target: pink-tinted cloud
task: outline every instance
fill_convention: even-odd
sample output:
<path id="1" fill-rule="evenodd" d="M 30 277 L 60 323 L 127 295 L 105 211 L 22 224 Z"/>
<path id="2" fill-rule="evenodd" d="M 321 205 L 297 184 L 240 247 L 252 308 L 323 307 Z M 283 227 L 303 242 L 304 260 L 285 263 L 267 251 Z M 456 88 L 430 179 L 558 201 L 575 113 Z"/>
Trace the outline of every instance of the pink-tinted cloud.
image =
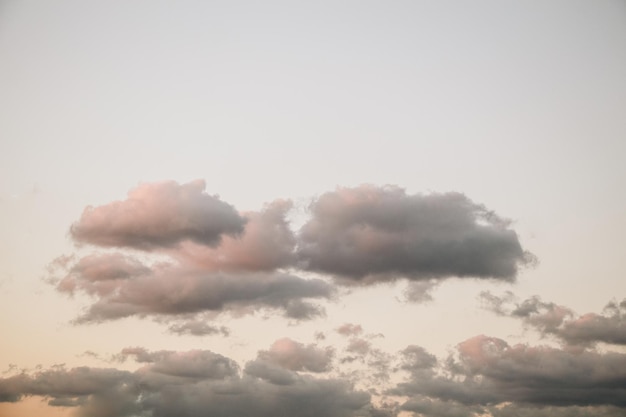
<path id="1" fill-rule="evenodd" d="M 232 206 L 205 192 L 205 183 L 202 179 L 185 184 L 179 184 L 172 181 L 156 183 L 144 183 L 129 192 L 126 200 L 113 202 L 99 207 L 87 207 L 78 221 L 71 226 L 71 235 L 76 241 L 109 247 L 129 247 L 149 250 L 161 247 L 176 247 L 180 242 L 188 240 L 199 244 L 211 246 L 218 244 L 223 235 L 237 235 L 242 232 L 246 221 L 236 211 Z"/>
<path id="2" fill-rule="evenodd" d="M 277 364 L 284 368 L 295 371 L 324 372 L 330 370 L 330 367 L 333 355 L 333 350 L 328 348 L 322 349 L 313 344 L 305 345 L 288 338 L 284 338 L 276 341 L 272 344 L 269 350 L 259 352 L 258 357 L 261 360 Z"/>
<path id="3" fill-rule="evenodd" d="M 169 251 L 170 255 L 188 264 L 192 264 L 199 268 L 210 270 L 237 271 L 268 271 L 289 266 L 294 262 L 296 240 L 285 217 L 293 204 L 288 200 L 277 200 L 265 206 L 260 212 L 249 211 L 242 214 L 247 220 L 243 234 L 236 236 L 225 236 L 219 245 L 214 247 L 209 247 L 189 241 L 182 244 L 175 250 Z"/>
<path id="4" fill-rule="evenodd" d="M 218 313 L 227 312 L 238 314 L 252 312 L 262 309 L 278 309 L 288 317 L 299 319 L 311 318 L 323 313 L 321 308 L 310 301 L 317 299 L 327 299 L 333 296 L 334 291 L 332 286 L 320 279 L 304 279 L 290 274 L 275 272 L 246 272 L 234 273 L 199 270 L 179 264 L 158 263 L 147 267 L 129 256 L 114 253 L 89 256 L 78 260 L 76 264 L 68 267 L 70 271 L 56 283 L 60 291 L 71 293 L 82 292 L 96 299 L 82 316 L 77 319 L 78 323 L 96 322 L 132 316 L 175 316 L 210 311 Z"/>
<path id="5" fill-rule="evenodd" d="M 271 364 L 254 372 L 255 367 L 246 367 L 243 373 L 237 364 L 227 357 L 205 350 L 197 350 L 184 352 L 162 351 L 152 352 L 142 348 L 128 348 L 121 353 L 121 357 L 135 357 L 142 366 L 134 372 L 97 368 L 51 369 L 32 374 L 26 373 L 0 379 L 0 402 L 14 402 L 31 395 L 46 397 L 49 405 L 73 407 L 77 417 L 185 416 L 190 417 L 221 417 L 236 416 L 267 417 L 283 415 L 309 417 L 382 417 L 390 414 L 373 406 L 368 393 L 355 390 L 349 382 L 341 379 L 317 378 Z"/>
<path id="6" fill-rule="evenodd" d="M 626 299 L 620 303 L 610 302 L 605 308 L 602 314 L 590 313 L 578 316 L 575 312 L 568 308 L 551 302 L 544 302 L 539 297 L 535 296 L 518 303 L 512 293 L 508 293 L 503 296 L 496 296 L 488 292 L 483 292 L 480 296 L 486 307 L 497 314 L 521 319 L 525 325 L 536 329 L 544 335 L 550 335 L 556 337 L 571 347 L 583 348 L 591 346 L 599 342 L 618 345 L 626 345 Z"/>

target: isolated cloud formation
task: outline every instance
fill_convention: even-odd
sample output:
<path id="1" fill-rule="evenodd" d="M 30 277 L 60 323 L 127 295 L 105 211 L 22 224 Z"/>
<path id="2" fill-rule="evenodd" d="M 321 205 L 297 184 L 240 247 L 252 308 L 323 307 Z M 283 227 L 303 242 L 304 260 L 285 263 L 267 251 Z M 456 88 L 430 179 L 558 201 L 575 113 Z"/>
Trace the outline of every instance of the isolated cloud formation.
<path id="1" fill-rule="evenodd" d="M 272 363 L 289 378 L 278 383 L 272 379 L 240 370 L 234 361 L 216 353 L 198 350 L 185 352 L 159 351 L 151 352 L 142 348 L 128 348 L 121 353 L 121 357 L 132 357 L 143 366 L 133 372 L 85 367 L 70 369 L 60 368 L 29 374 L 25 373 L 0 379 L 0 401 L 14 402 L 31 395 L 47 397 L 49 405 L 75 407 L 77 416 L 121 417 L 142 416 L 160 417 L 177 415 L 192 417 L 232 416 L 273 417 L 281 415 L 311 417 L 327 416 L 331 417 L 382 416 L 382 411 L 377 410 L 371 403 L 369 394 L 355 390 L 347 381 L 332 378 L 322 379 L 300 374 Z"/>
<path id="2" fill-rule="evenodd" d="M 404 189 L 395 186 L 377 187 L 369 184 L 354 188 L 340 188 L 322 195 L 310 205 L 312 218 L 300 229 L 298 252 L 299 258 L 309 270 L 331 274 L 348 282 L 367 282 L 396 279 L 403 277 L 414 280 L 451 277 L 495 278 L 510 281 L 515 279 L 519 267 L 529 260 L 530 255 L 524 252 L 516 234 L 505 221 L 481 205 L 458 193 L 407 195 Z"/>
<path id="3" fill-rule="evenodd" d="M 592 346 L 599 342 L 617 345 L 626 345 L 626 298 L 620 302 L 613 301 L 608 303 L 601 314 L 589 313 L 578 315 L 569 308 L 550 302 L 543 301 L 537 296 L 518 302 L 512 293 L 506 293 L 502 296 L 497 296 L 487 292 L 482 292 L 480 298 L 488 309 L 500 315 L 521 319 L 525 325 L 535 328 L 544 335 L 553 335 L 569 346 L 583 348 Z"/>
<path id="4" fill-rule="evenodd" d="M 163 247 L 173 247 L 184 241 L 188 240 L 204 245 L 213 246 L 219 243 L 223 235 L 237 235 L 243 231 L 246 221 L 232 206 L 205 192 L 205 183 L 202 179 L 184 184 L 179 184 L 173 181 L 141 184 L 129 192 L 126 200 L 113 202 L 99 207 L 86 207 L 78 222 L 74 223 L 70 230 L 72 237 L 79 242 L 109 247 L 128 247 L 147 250 Z"/>

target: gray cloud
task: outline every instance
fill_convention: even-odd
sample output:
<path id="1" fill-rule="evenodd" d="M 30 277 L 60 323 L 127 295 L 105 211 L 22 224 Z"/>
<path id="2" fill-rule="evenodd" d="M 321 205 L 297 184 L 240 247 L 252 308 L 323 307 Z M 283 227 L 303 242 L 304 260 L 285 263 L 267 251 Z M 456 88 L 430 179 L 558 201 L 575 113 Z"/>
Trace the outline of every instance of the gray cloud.
<path id="1" fill-rule="evenodd" d="M 0 402 L 17 402 L 25 396 L 40 396 L 50 398 L 49 404 L 60 406 L 78 406 L 89 409 L 89 397 L 97 397 L 102 405 L 101 416 L 125 416 L 138 410 L 125 400 L 138 394 L 133 387 L 134 377 L 132 373 L 115 369 L 108 369 L 81 367 L 70 369 L 56 367 L 52 369 L 29 375 L 24 373 L 7 378 L 0 379 Z M 115 404 L 106 405 L 102 399 L 113 398 L 123 400 Z"/>
<path id="2" fill-rule="evenodd" d="M 419 411 L 415 404 L 422 404 L 425 399 L 441 401 L 456 409 L 458 405 L 473 407 L 478 411 L 483 407 L 501 408 L 509 403 L 521 408 L 568 407 L 608 407 L 626 410 L 626 353 L 600 353 L 592 351 L 570 351 L 542 346 L 534 347 L 522 344 L 510 346 L 504 340 L 483 336 L 478 336 L 460 343 L 457 348 L 458 355 L 451 357 L 432 366 L 432 360 L 422 351 L 416 351 L 414 347 L 409 352 L 409 359 L 414 352 L 418 352 L 416 365 L 411 365 L 414 361 L 408 360 L 403 369 L 410 372 L 409 380 L 389 392 L 399 395 L 406 395 L 411 398 L 405 407 L 415 411 Z M 434 410 L 432 415 L 446 415 L 443 411 L 438 414 Z"/>
<path id="3" fill-rule="evenodd" d="M 172 181 L 156 183 L 144 183 L 129 192 L 126 200 L 113 202 L 99 207 L 86 207 L 78 222 L 73 224 L 70 231 L 73 238 L 77 241 L 101 246 L 128 247 L 149 250 L 161 247 L 174 247 L 182 241 L 189 240 L 200 244 L 212 246 L 218 244 L 223 235 L 237 235 L 243 231 L 246 220 L 238 214 L 232 206 L 222 201 L 218 197 L 205 194 L 205 182 L 201 179 L 182 185 Z"/>
<path id="4" fill-rule="evenodd" d="M 306 319 L 318 316 L 324 311 L 310 303 L 309 299 L 327 299 L 333 295 L 333 287 L 321 279 L 303 279 L 293 275 L 282 273 L 220 272 L 195 269 L 186 265 L 159 263 L 148 267 L 125 255 L 113 254 L 100 254 L 81 259 L 73 266 L 69 266 L 69 273 L 57 281 L 57 290 L 68 293 L 83 292 L 97 299 L 76 321 L 80 323 L 96 322 L 136 315 L 173 316 L 206 311 L 244 313 L 266 308 L 282 310 L 288 318 Z"/>
<path id="5" fill-rule="evenodd" d="M 223 336 L 227 336 L 231 333 L 225 326 L 214 326 L 207 323 L 206 320 L 193 319 L 171 324 L 168 329 L 172 333 L 182 335 L 202 336 L 219 334 Z"/>
<path id="6" fill-rule="evenodd" d="M 571 406 L 561 407 L 549 406 L 545 407 L 539 406 L 519 406 L 514 404 L 510 404 L 502 407 L 490 407 L 489 410 L 493 417 L 622 417 L 625 409 L 611 406 Z"/>
<path id="7" fill-rule="evenodd" d="M 258 355 L 259 359 L 282 366 L 284 368 L 295 371 L 324 372 L 330 370 L 333 353 L 332 349 L 327 348 L 323 349 L 311 344 L 305 345 L 287 338 L 276 340 L 268 351 L 260 351 Z"/>
<path id="8" fill-rule="evenodd" d="M 619 303 L 615 302 L 608 303 L 602 314 L 592 313 L 577 315 L 569 308 L 550 302 L 544 302 L 537 295 L 518 303 L 513 293 L 507 293 L 502 296 L 496 296 L 488 292 L 483 292 L 480 296 L 486 307 L 497 314 L 521 319 L 525 325 L 535 328 L 543 334 L 555 336 L 569 346 L 588 347 L 600 342 L 618 345 L 626 345 L 626 299 Z"/>
<path id="9" fill-rule="evenodd" d="M 221 355 L 207 351 L 174 352 L 168 351 L 151 352 L 141 348 L 128 348 L 121 353 L 120 357 L 134 357 L 143 366 L 134 372 L 92 368 L 57 369 L 30 374 L 25 373 L 7 378 L 0 378 L 0 401 L 18 401 L 25 396 L 47 396 L 49 405 L 74 407 L 78 416 L 120 417 L 141 416 L 160 417 L 178 415 L 190 417 L 234 416 L 273 417 L 281 415 L 311 417 L 327 416 L 332 417 L 381 416 L 386 414 L 372 406 L 369 394 L 354 390 L 349 382 L 338 379 L 322 379 L 300 374 L 265 361 L 265 370 L 255 365 L 258 361 L 250 362 L 242 373 L 233 361 Z"/>
<path id="10" fill-rule="evenodd" d="M 410 345 L 401 352 L 402 360 L 401 368 L 411 372 L 416 372 L 417 370 L 430 369 L 434 367 L 437 363 L 437 358 L 433 355 L 427 352 L 423 347 L 415 345 Z"/>
<path id="11" fill-rule="evenodd" d="M 345 323 L 336 329 L 337 333 L 338 333 L 343 336 L 355 336 L 361 334 L 363 331 L 362 326 L 357 324 Z"/>
<path id="12" fill-rule="evenodd" d="M 436 399 L 431 399 L 424 397 L 416 396 L 402 404 L 401 409 L 405 411 L 410 411 L 416 413 L 420 416 L 431 417 L 476 417 L 484 412 L 484 408 L 479 406 L 470 406 L 450 401 L 444 401 Z"/>
<path id="13" fill-rule="evenodd" d="M 233 207 L 205 193 L 203 180 L 181 185 L 170 181 L 144 184 L 130 191 L 126 200 L 87 209 L 71 229 L 74 240 L 106 247 L 113 246 L 132 248 L 149 253 L 148 262 L 128 253 L 95 253 L 75 260 L 71 257 L 59 258 L 52 266 L 67 272 L 53 281 L 59 291 L 70 294 L 85 293 L 95 300 L 78 319 L 78 323 L 103 321 L 131 316 L 178 316 L 209 312 L 250 313 L 260 309 L 278 309 L 287 317 L 298 320 L 322 316 L 325 311 L 311 300 L 332 298 L 334 286 L 320 279 L 303 279 L 284 270 L 293 267 L 332 274 L 341 281 L 366 283 L 403 277 L 416 280 L 405 293 L 410 301 L 429 300 L 435 277 L 464 276 L 512 280 L 528 256 L 522 249 L 515 233 L 506 222 L 461 194 L 407 195 L 402 188 L 365 186 L 339 189 L 321 196 L 311 206 L 312 217 L 295 236 L 286 217 L 293 204 L 288 200 L 275 200 L 260 210 L 238 214 Z M 171 332 L 197 335 L 215 333 L 215 326 L 190 323 L 171 325 Z"/>
<path id="14" fill-rule="evenodd" d="M 371 344 L 368 340 L 361 338 L 351 338 L 346 349 L 348 352 L 356 354 L 363 356 L 370 352 L 371 348 Z"/>
<path id="15" fill-rule="evenodd" d="M 432 291 L 441 283 L 436 280 L 429 280 L 427 281 L 417 281 L 409 282 L 404 292 L 405 300 L 410 302 L 417 303 L 424 303 L 433 300 Z"/>
<path id="16" fill-rule="evenodd" d="M 416 195 L 407 195 L 403 189 L 393 186 L 380 187 L 365 185 L 355 188 L 342 188 L 322 195 L 310 205 L 312 217 L 299 232 L 298 256 L 308 270 L 332 274 L 349 282 L 370 282 L 404 277 L 415 280 L 455 276 L 460 277 L 495 278 L 510 281 L 514 280 L 520 266 L 526 263 L 531 256 L 522 249 L 516 234 L 506 222 L 490 211 L 459 193 Z"/>
<path id="17" fill-rule="evenodd" d="M 247 220 L 243 234 L 236 236 L 225 236 L 219 245 L 212 247 L 188 241 L 183 243 L 173 251 L 169 251 L 168 254 L 186 264 L 194 264 L 208 270 L 233 271 L 268 271 L 292 265 L 295 259 L 295 252 L 296 239 L 290 228 L 286 217 L 292 206 L 291 200 L 276 200 L 268 204 L 260 211 L 252 211 L 241 213 Z"/>

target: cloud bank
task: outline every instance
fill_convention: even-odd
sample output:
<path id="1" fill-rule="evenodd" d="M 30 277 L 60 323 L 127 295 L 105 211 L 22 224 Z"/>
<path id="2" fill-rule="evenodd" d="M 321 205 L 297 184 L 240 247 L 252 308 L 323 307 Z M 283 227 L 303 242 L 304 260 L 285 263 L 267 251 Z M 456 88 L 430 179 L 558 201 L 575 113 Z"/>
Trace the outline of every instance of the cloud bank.
<path id="1" fill-rule="evenodd" d="M 403 352 L 404 361 L 401 368 L 409 373 L 409 378 L 389 392 L 410 397 L 400 408 L 429 416 L 473 416 L 488 412 L 495 416 L 518 415 L 618 415 L 626 410 L 626 354 L 611 352 L 580 351 L 576 352 L 548 347 L 520 344 L 512 346 L 501 339 L 480 335 L 458 344 L 456 355 L 440 362 L 421 348 L 413 346 Z"/>
<path id="2" fill-rule="evenodd" d="M 125 200 L 85 209 L 80 219 L 70 227 L 70 235 L 78 244 L 88 244 L 100 250 L 80 257 L 67 258 L 56 266 L 62 271 L 52 279 L 59 291 L 68 294 L 85 294 L 94 301 L 77 319 L 76 323 L 90 323 L 132 316 L 179 317 L 205 313 L 232 313 L 236 315 L 269 309 L 280 310 L 285 317 L 298 320 L 315 318 L 325 314 L 319 301 L 333 299 L 336 284 L 365 284 L 406 278 L 414 282 L 407 292 L 407 300 L 424 301 L 431 298 L 429 291 L 442 279 L 449 277 L 490 278 L 511 281 L 530 256 L 522 248 L 516 234 L 505 220 L 459 193 L 410 195 L 397 186 L 342 188 L 321 195 L 310 205 L 310 217 L 299 231 L 293 232 L 287 219 L 292 206 L 291 200 L 274 200 L 258 211 L 237 212 L 233 206 L 205 192 L 205 181 L 199 180 L 184 184 L 173 182 L 144 183 L 129 192 Z M 199 318 L 187 317 L 185 321 L 171 326 L 171 332 L 195 335 L 224 333 L 214 326 L 201 324 Z M 325 275 L 317 279 L 304 279 L 298 275 L 304 272 L 317 272 Z"/>
<path id="3" fill-rule="evenodd" d="M 0 379 L 0 402 L 15 402 L 26 396 L 36 395 L 48 398 L 48 405 L 74 407 L 77 416 L 126 417 L 142 415 L 157 417 L 179 415 L 193 417 L 226 416 L 274 417 L 282 415 L 312 417 L 384 416 L 388 414 L 372 406 L 369 394 L 356 390 L 345 380 L 329 378 L 317 378 L 291 370 L 274 361 L 264 368 L 253 367 L 259 360 L 251 362 L 242 371 L 233 360 L 204 349 L 184 352 L 162 351 L 151 352 L 143 348 L 127 348 L 120 353 L 120 358 L 132 358 L 142 366 L 134 372 L 88 367 L 68 369 L 61 367 L 30 374 L 25 373 Z M 269 351 L 277 351 L 274 346 Z"/>

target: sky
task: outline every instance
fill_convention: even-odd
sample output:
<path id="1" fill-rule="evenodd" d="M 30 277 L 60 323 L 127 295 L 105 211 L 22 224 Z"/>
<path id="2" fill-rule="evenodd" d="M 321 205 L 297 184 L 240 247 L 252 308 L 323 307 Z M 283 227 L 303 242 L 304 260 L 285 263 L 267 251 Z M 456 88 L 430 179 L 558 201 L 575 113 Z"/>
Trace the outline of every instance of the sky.
<path id="1" fill-rule="evenodd" d="M 626 168 L 626 4 L 622 1 L 315 1 L 106 1 L 0 1 L 0 354 L 0 416 L 103 417 L 228 416 L 430 417 L 621 416 L 626 412 Z"/>

